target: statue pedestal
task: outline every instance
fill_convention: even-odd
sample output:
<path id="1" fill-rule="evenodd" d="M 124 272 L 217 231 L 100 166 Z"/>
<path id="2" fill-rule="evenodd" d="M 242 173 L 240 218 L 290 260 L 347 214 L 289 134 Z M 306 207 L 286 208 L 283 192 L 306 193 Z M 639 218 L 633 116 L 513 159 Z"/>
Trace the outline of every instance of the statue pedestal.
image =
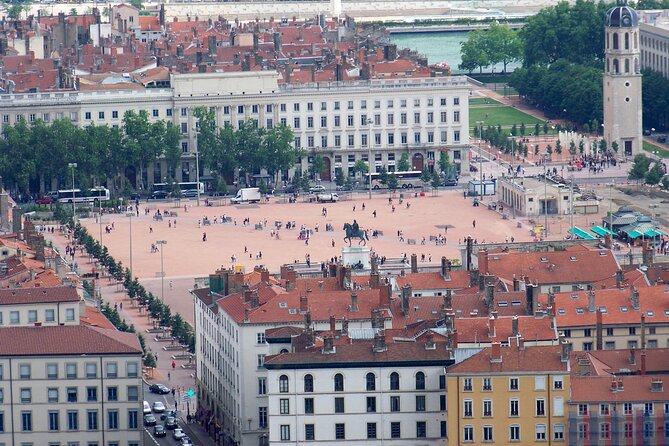
<path id="1" fill-rule="evenodd" d="M 358 262 L 362 263 L 364 269 L 371 269 L 370 258 L 370 248 L 365 246 L 346 246 L 342 248 L 342 261 L 344 265 L 351 266 L 358 264 Z"/>

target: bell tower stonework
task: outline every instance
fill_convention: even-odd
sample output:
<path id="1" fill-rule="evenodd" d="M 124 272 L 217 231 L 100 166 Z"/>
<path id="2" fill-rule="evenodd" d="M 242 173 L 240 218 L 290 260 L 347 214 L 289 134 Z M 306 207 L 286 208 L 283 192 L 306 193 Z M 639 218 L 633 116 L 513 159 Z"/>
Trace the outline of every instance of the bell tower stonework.
<path id="1" fill-rule="evenodd" d="M 635 10 L 628 6 L 626 0 L 617 0 L 617 5 L 607 12 L 605 24 L 605 61 L 603 83 L 603 114 L 604 118 L 603 129 L 604 137 L 610 147 L 613 142 L 618 143 L 619 153 L 627 157 L 635 155 L 642 152 L 642 76 L 640 72 L 639 20 Z"/>

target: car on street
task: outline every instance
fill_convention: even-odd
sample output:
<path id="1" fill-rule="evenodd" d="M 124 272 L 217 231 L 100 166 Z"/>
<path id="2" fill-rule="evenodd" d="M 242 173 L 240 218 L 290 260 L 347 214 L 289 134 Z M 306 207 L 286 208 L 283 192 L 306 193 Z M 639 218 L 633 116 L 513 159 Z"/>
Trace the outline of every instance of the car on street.
<path id="1" fill-rule="evenodd" d="M 182 428 L 176 428 L 173 433 L 172 436 L 175 440 L 180 440 L 184 437 L 186 436 Z"/>
<path id="2" fill-rule="evenodd" d="M 164 403 L 160 401 L 157 401 L 153 403 L 152 411 L 155 413 L 162 413 L 165 411 L 165 407 Z"/>
<path id="3" fill-rule="evenodd" d="M 321 193 L 317 195 L 317 201 L 320 202 L 336 202 L 340 199 L 337 193 Z"/>
<path id="4" fill-rule="evenodd" d="M 149 390 L 151 393 L 162 394 L 167 394 L 171 393 L 171 389 L 166 386 L 163 384 L 153 384 L 149 386 Z"/>
<path id="5" fill-rule="evenodd" d="M 170 195 L 170 193 L 166 191 L 154 191 L 151 195 L 151 197 L 149 198 L 156 200 L 161 199 L 165 199 L 169 197 Z"/>
<path id="6" fill-rule="evenodd" d="M 443 185 L 446 186 L 457 186 L 458 184 L 458 179 L 456 178 L 448 178 L 443 181 Z"/>
<path id="7" fill-rule="evenodd" d="M 156 417 L 152 414 L 146 414 L 144 417 L 144 425 L 147 426 L 155 426 L 157 423 Z"/>
<path id="8" fill-rule="evenodd" d="M 54 200 L 52 197 L 48 196 L 42 196 L 44 197 L 40 197 L 34 200 L 36 204 L 47 205 L 51 204 L 55 201 Z"/>
<path id="9" fill-rule="evenodd" d="M 178 426 L 176 419 L 174 416 L 168 416 L 165 420 L 164 424 L 165 428 L 169 430 L 173 430 L 177 428 Z"/>
<path id="10" fill-rule="evenodd" d="M 192 440 L 188 437 L 186 436 L 181 439 L 181 445 L 184 446 L 193 446 Z"/>
<path id="11" fill-rule="evenodd" d="M 153 433 L 155 437 L 166 437 L 167 433 L 165 427 L 162 425 L 156 425 L 154 428 L 154 429 Z"/>
<path id="12" fill-rule="evenodd" d="M 197 197 L 197 190 L 193 189 L 188 189 L 190 190 L 185 190 L 181 192 L 181 195 L 185 198 L 192 198 Z"/>
<path id="13" fill-rule="evenodd" d="M 325 191 L 327 189 L 322 185 L 318 184 L 311 187 L 310 186 L 309 192 L 312 193 L 321 193 Z"/>
<path id="14" fill-rule="evenodd" d="M 151 407 L 150 405 L 147 401 L 143 401 L 143 413 L 146 414 L 150 414 L 151 412 Z"/>

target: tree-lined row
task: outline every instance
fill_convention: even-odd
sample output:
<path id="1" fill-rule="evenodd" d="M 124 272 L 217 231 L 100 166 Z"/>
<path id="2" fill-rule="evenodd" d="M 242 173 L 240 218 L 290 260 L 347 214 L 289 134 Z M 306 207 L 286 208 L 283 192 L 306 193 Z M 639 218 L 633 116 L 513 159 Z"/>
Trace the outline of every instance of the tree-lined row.
<path id="1" fill-rule="evenodd" d="M 98 126 L 92 124 L 86 127 L 78 127 L 68 119 L 58 119 L 49 124 L 39 119 L 29 124 L 23 117 L 13 125 L 3 125 L 3 137 L 0 141 L 0 172 L 5 187 L 20 194 L 43 193 L 52 189 L 52 180 L 56 181 L 55 187 L 70 185 L 71 179 L 68 163 L 78 163 L 74 172 L 76 186 L 82 188 L 106 184 L 112 189 L 119 190 L 126 186 L 124 178 L 127 170 L 132 169 L 139 173 L 138 178 L 142 179 L 141 170 L 160 156 L 165 156 L 169 170 L 173 175 L 181 156 L 179 129 L 173 123 L 160 120 L 151 123 L 146 112 L 125 112 L 122 126 L 117 128 L 106 125 Z"/>

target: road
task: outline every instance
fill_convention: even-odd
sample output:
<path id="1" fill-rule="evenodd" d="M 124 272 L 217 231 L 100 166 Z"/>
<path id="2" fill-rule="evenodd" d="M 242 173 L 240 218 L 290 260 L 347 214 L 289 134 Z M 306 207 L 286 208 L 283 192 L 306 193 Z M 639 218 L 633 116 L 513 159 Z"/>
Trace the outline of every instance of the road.
<path id="1" fill-rule="evenodd" d="M 170 394 L 162 395 L 149 392 L 149 386 L 145 381 L 144 386 L 144 399 L 152 406 L 154 402 L 159 401 L 164 403 L 167 411 L 175 409 L 175 397 Z M 190 427 L 186 421 L 187 414 L 185 405 L 182 400 L 177 407 L 177 418 L 179 427 L 183 429 L 192 440 L 194 445 L 202 445 L 197 440 L 197 436 L 193 435 Z M 180 445 L 180 442 L 172 438 L 172 430 L 167 431 L 167 436 L 163 438 L 157 438 L 153 435 L 154 427 L 146 427 L 147 435 L 150 440 L 147 445 L 156 444 L 163 446 L 173 446 Z M 158 424 L 163 424 L 165 421 L 160 419 L 161 414 L 155 413 Z"/>

